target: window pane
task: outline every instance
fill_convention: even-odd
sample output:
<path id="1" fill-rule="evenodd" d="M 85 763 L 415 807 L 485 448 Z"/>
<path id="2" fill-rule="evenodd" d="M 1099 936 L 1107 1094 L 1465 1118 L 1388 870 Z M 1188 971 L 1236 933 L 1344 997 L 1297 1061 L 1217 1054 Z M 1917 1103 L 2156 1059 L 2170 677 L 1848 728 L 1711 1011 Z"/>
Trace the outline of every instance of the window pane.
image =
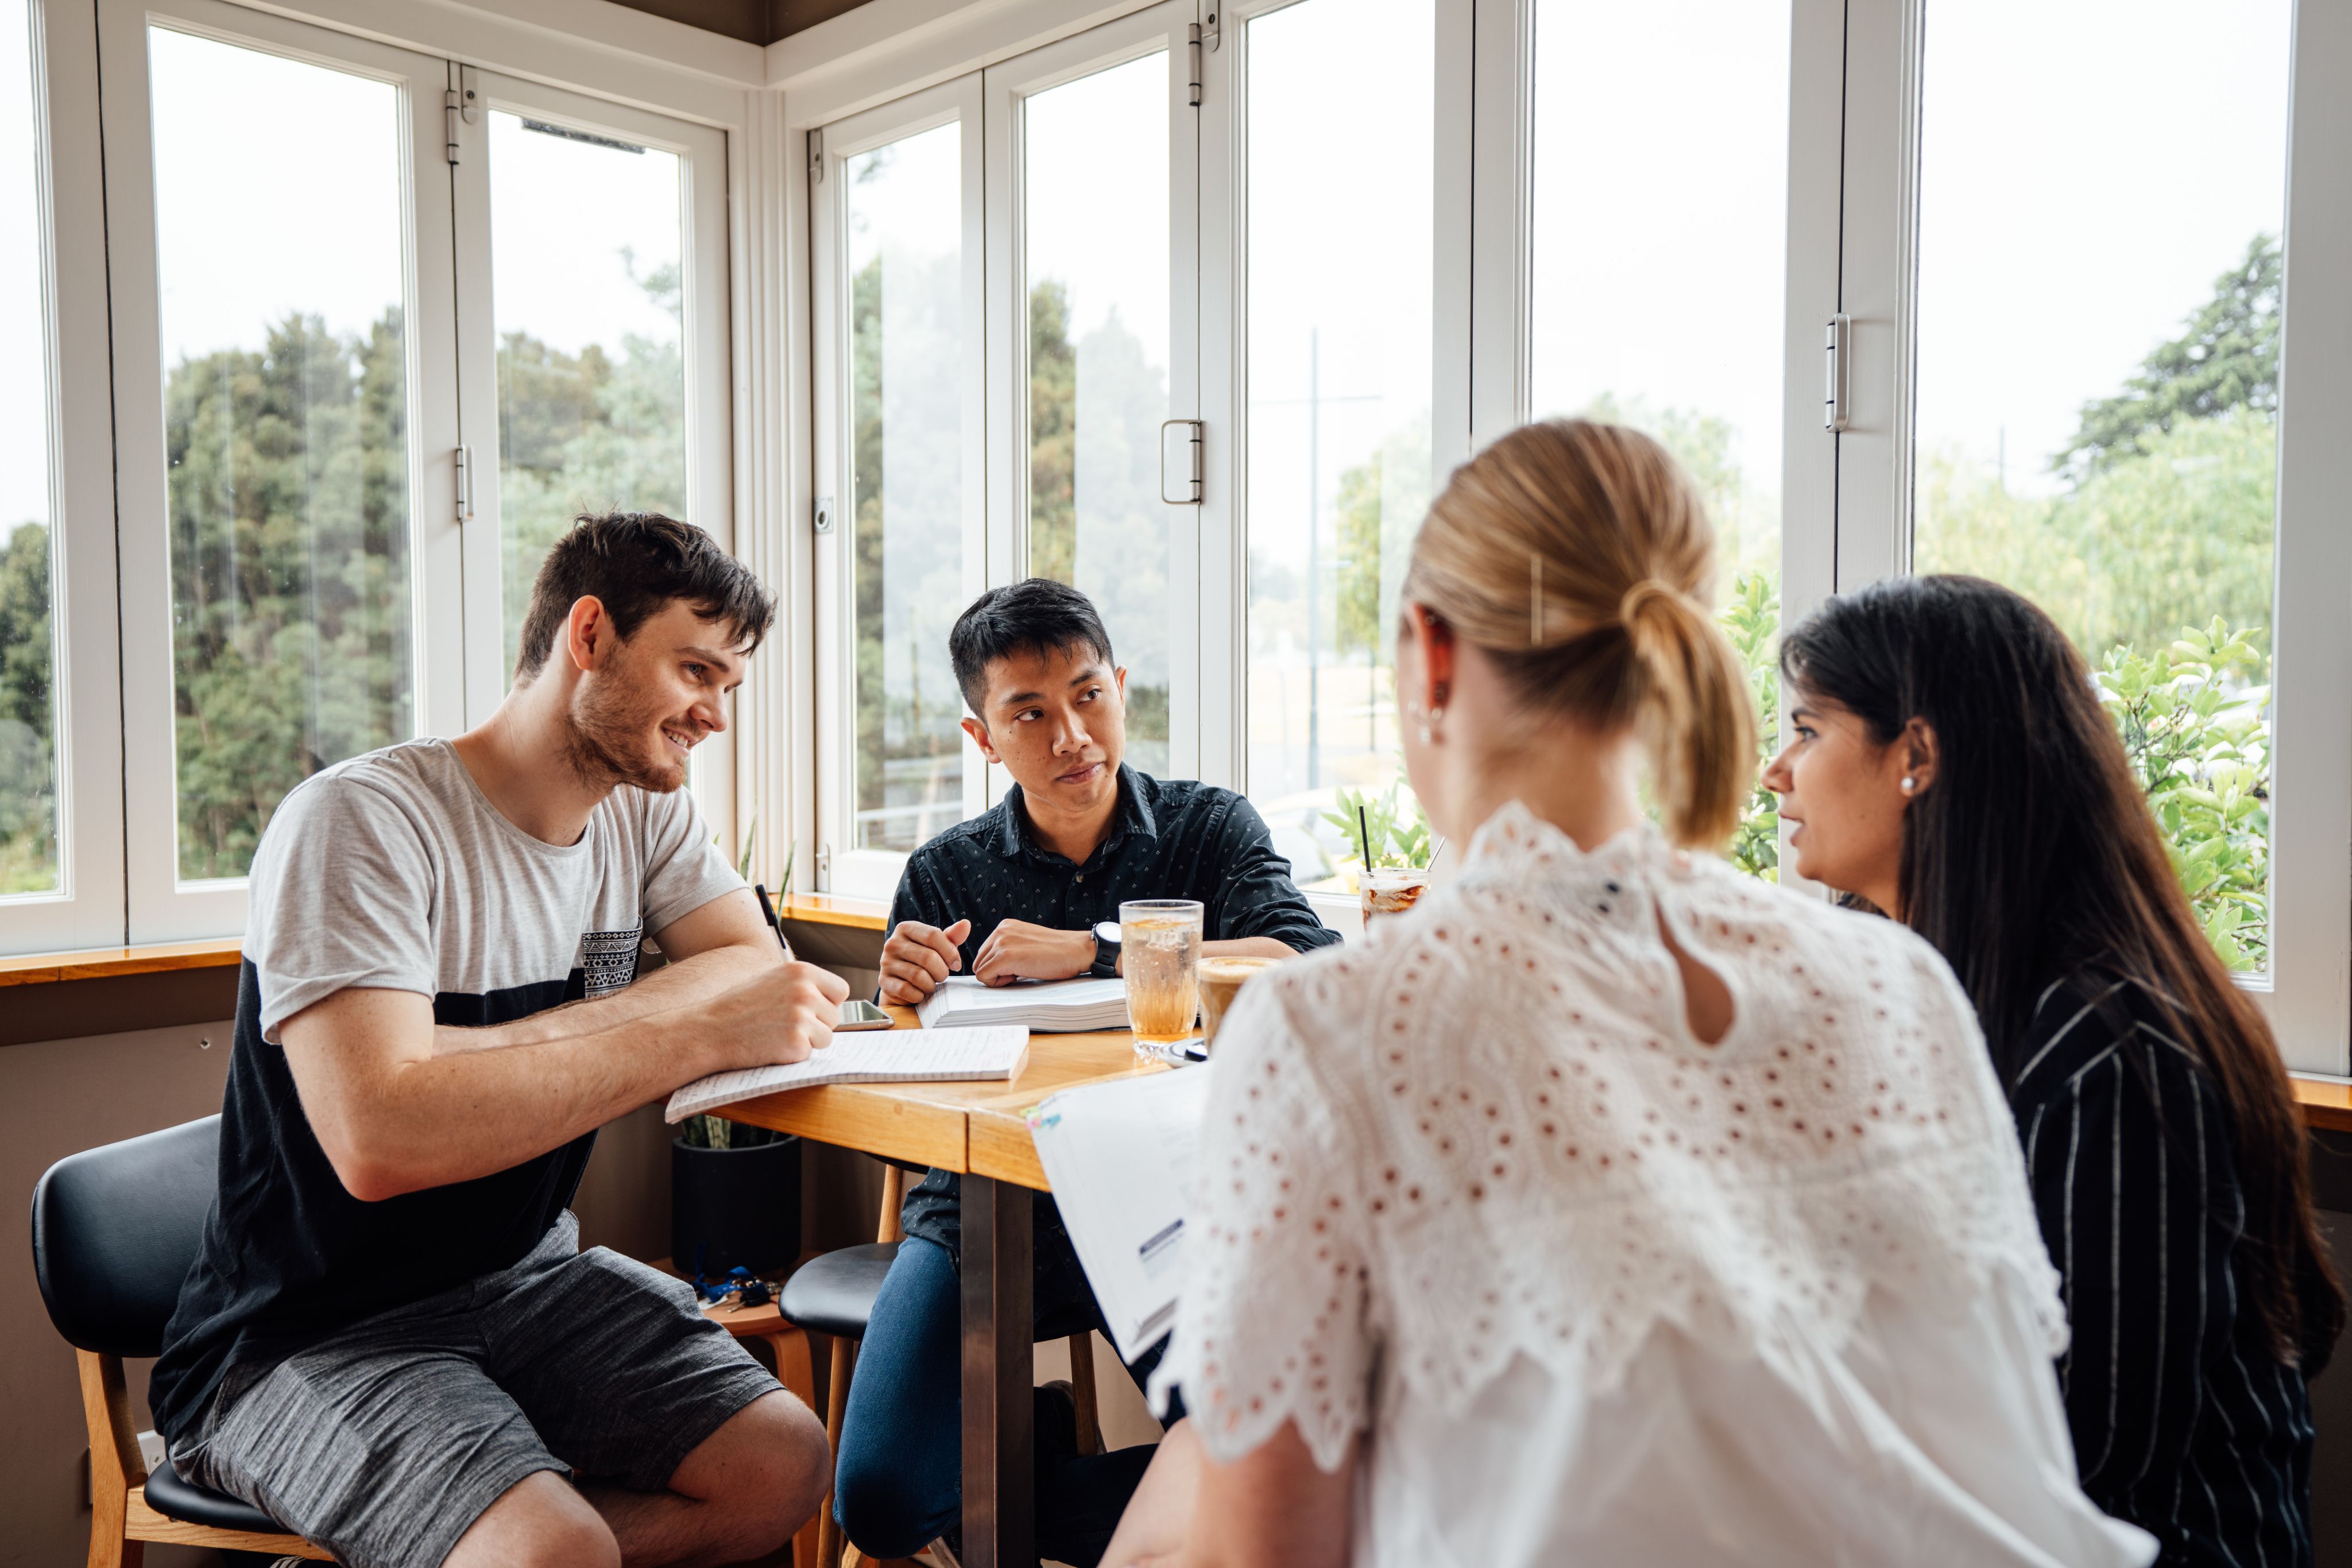
<path id="1" fill-rule="evenodd" d="M 2267 729 L 2282 228 L 2285 170 L 2290 0 L 2158 0 L 2127 9 L 2087 0 L 1972 0 L 1934 6 L 1927 22 L 1922 141 L 1915 561 L 1918 570 L 1969 571 L 2000 580 L 2038 601 L 2074 638 L 2103 681 L 2210 935 L 2233 966 L 2260 969 L 2267 961 Z M 2161 123 L 2194 103 L 2198 132 L 2144 156 L 2117 128 Z M 2211 690 L 2221 705 L 2210 718 L 2168 713 L 2175 700 Z"/>
<path id="2" fill-rule="evenodd" d="M 315 769 L 412 734 L 409 399 L 403 256 L 405 150 L 398 94 L 391 84 L 154 27 L 150 41 L 173 611 L 179 876 L 189 880 L 243 876 L 268 816 L 288 789 Z"/>
<path id="3" fill-rule="evenodd" d="M 45 301 L 47 294 L 29 10 L 26 0 L 0 0 L 0 361 L 16 369 L 0 380 L 0 895 L 54 893 L 60 887 L 51 569 L 52 435 Z"/>
<path id="4" fill-rule="evenodd" d="M 1761 744 L 1774 745 L 1782 434 L 1790 5 L 1787 0 L 1669 0 L 1639 7 L 1582 0 L 1537 0 L 1535 40 L 1531 305 L 1533 404 L 1538 416 L 1578 414 L 1636 426 L 1661 440 L 1698 483 L 1717 531 L 1732 632 L 1765 716 Z M 1755 874 L 1777 876 L 1777 808 L 1759 785 L 1731 849 L 1736 862 Z"/>
<path id="5" fill-rule="evenodd" d="M 961 706 L 946 651 L 949 630 L 965 605 L 961 470 L 961 129 L 952 122 L 845 160 L 845 183 L 852 311 L 853 596 L 856 635 L 855 848 L 910 851 L 962 817 Z"/>
<path id="6" fill-rule="evenodd" d="M 1024 107 L 1025 259 L 1030 391 L 1028 571 L 1076 585 L 1098 604 L 1119 661 L 1127 669 L 1127 758 L 1144 771 L 1163 776 L 1168 770 L 1170 510 L 1159 497 L 1160 423 L 1168 417 L 1169 310 L 1168 63 L 1164 51 L 1031 97 Z"/>
<path id="7" fill-rule="evenodd" d="M 632 510 L 686 517 L 680 159 L 673 153 L 495 110 L 489 114 L 492 287 L 498 340 L 500 545 L 505 668 L 513 669 L 532 582 L 548 549 L 583 511 Z"/>
<path id="8" fill-rule="evenodd" d="M 1321 819 L 1340 788 L 1380 790 L 1400 777 L 1392 664 L 1398 590 L 1431 489 L 1433 6 L 1431 0 L 1306 0 L 1248 22 L 1247 263 L 1248 789 L 1304 883 L 1328 878 L 1348 841 Z"/>

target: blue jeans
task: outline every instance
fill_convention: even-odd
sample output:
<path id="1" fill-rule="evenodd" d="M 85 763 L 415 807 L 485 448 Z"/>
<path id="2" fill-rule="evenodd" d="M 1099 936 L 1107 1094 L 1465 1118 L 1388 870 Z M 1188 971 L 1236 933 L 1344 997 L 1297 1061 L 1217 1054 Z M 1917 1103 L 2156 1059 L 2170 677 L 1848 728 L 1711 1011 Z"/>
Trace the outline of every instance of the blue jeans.
<path id="1" fill-rule="evenodd" d="M 870 1557 L 903 1558 L 959 1530 L 961 1507 L 961 1293 L 956 1264 L 947 1249 L 931 1241 L 906 1239 L 875 1302 L 845 1411 L 835 1482 L 835 1515 L 847 1538 Z M 1097 1564 L 1154 1451 L 1149 1445 L 1084 1457 L 1041 1440 L 1035 1473 L 1036 1536 L 1040 1556 L 1086 1568 Z"/>

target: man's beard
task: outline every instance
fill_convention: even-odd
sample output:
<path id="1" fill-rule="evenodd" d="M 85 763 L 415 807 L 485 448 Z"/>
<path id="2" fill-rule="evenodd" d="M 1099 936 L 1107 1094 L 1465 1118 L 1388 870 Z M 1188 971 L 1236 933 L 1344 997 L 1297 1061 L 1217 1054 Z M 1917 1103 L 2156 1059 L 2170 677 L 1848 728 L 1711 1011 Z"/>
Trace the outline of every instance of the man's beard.
<path id="1" fill-rule="evenodd" d="M 688 770 L 682 758 L 665 766 L 646 759 L 642 740 L 650 728 L 659 733 L 661 706 L 658 703 L 633 702 L 614 669 L 604 679 L 593 682 L 574 700 L 565 750 L 566 762 L 583 783 L 603 789 L 625 783 L 656 793 L 674 792 L 685 783 Z M 656 741 L 664 756 L 668 749 L 666 737 Z"/>

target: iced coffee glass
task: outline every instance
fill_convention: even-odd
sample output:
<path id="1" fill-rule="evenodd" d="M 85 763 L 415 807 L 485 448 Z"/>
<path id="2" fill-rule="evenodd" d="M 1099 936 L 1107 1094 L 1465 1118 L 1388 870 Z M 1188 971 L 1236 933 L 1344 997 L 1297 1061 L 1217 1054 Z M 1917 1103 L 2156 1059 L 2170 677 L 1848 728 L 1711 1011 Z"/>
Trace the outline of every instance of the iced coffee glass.
<path id="1" fill-rule="evenodd" d="M 1284 961 L 1269 956 L 1211 956 L 1201 959 L 1198 969 L 1202 1027 L 1202 1050 L 1212 1050 L 1222 1020 L 1236 998 L 1243 985 L 1258 973 Z"/>
<path id="2" fill-rule="evenodd" d="M 1192 1033 L 1199 1010 L 1198 970 L 1202 940 L 1204 907 L 1200 902 L 1186 900 L 1129 901 L 1120 904 L 1121 959 L 1128 1009 L 1139 1055 L 1153 1060 L 1167 1060 Z"/>
<path id="3" fill-rule="evenodd" d="M 1367 925 L 1375 916 L 1400 914 L 1411 909 L 1430 885 L 1430 873 L 1426 868 L 1384 867 L 1369 870 L 1361 883 L 1361 912 Z"/>

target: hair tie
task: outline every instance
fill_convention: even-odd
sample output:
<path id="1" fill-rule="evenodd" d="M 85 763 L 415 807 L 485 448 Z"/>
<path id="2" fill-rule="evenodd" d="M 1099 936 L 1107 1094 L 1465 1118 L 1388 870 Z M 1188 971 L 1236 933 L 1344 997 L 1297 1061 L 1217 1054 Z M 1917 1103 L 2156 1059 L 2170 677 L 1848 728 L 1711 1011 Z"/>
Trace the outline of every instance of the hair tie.
<path id="1" fill-rule="evenodd" d="M 1644 577 L 1629 587 L 1621 600 L 1619 610 L 1619 622 L 1630 630 L 1643 609 L 1654 600 L 1676 598 L 1675 591 L 1654 578 Z"/>

